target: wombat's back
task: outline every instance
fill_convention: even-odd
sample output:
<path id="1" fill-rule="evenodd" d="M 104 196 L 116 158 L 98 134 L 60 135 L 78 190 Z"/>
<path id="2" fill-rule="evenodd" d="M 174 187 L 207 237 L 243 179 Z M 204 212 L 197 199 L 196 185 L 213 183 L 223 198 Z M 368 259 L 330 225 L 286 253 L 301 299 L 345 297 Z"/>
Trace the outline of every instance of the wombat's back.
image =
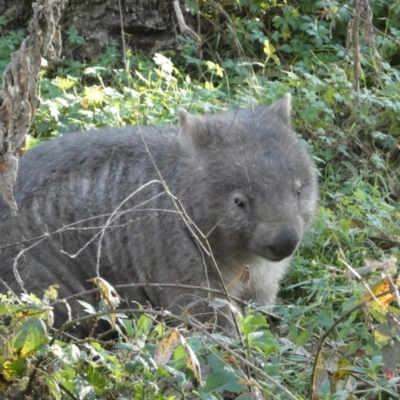
<path id="1" fill-rule="evenodd" d="M 131 263 L 146 254 L 142 246 L 135 250 L 135 257 L 131 258 L 129 252 L 130 234 L 144 229 L 150 237 L 161 242 L 164 238 L 157 230 L 157 224 L 144 222 L 150 220 L 156 221 L 152 209 L 172 208 L 158 174 L 168 179 L 168 171 L 164 171 L 164 166 L 171 158 L 176 160 L 178 151 L 173 141 L 177 131 L 173 129 L 161 129 L 150 127 L 141 127 L 90 131 L 67 135 L 40 145 L 29 151 L 20 159 L 18 176 L 14 191 L 19 210 L 16 218 L 12 218 L 7 205 L 0 199 L 0 254 L 1 276 L 13 290 L 19 292 L 21 288 L 11 267 L 16 256 L 20 255 L 16 267 L 26 290 L 35 292 L 40 296 L 49 285 L 56 283 L 60 285 L 60 296 L 67 296 L 93 287 L 87 280 L 96 276 L 97 251 L 101 245 L 100 274 L 114 283 L 141 282 Z M 22 246 L 14 245 L 23 242 Z M 129 198 L 137 190 L 137 194 Z"/>

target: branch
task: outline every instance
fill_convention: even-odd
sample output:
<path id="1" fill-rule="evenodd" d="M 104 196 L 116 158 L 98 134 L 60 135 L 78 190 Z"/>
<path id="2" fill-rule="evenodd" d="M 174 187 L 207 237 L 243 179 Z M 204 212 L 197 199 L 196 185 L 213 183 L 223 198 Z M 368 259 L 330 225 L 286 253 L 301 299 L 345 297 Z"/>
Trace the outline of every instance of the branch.
<path id="1" fill-rule="evenodd" d="M 200 38 L 186 23 L 183 16 L 182 12 L 180 8 L 179 2 L 178 0 L 174 0 L 174 8 L 175 12 L 178 22 L 179 28 L 181 32 L 182 33 L 186 33 L 194 39 L 197 44 L 201 43 L 201 39 Z"/>

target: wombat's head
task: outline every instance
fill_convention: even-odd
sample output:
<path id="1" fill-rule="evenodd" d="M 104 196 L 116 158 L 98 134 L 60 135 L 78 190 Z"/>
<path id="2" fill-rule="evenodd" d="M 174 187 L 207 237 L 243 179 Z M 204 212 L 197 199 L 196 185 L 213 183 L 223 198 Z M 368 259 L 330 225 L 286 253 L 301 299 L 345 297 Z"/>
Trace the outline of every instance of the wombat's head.
<path id="1" fill-rule="evenodd" d="M 279 261 L 292 255 L 298 246 L 304 233 L 310 225 L 316 209 L 318 196 L 316 172 L 312 160 L 305 149 L 291 129 L 290 120 L 291 97 L 287 93 L 284 98 L 269 107 L 260 106 L 250 110 L 243 110 L 211 116 L 194 116 L 180 109 L 180 119 L 181 127 L 180 136 L 183 148 L 190 154 L 185 180 L 189 181 L 184 205 L 195 223 L 208 238 L 215 255 L 226 258 L 244 255 L 256 255 L 272 261 Z"/>

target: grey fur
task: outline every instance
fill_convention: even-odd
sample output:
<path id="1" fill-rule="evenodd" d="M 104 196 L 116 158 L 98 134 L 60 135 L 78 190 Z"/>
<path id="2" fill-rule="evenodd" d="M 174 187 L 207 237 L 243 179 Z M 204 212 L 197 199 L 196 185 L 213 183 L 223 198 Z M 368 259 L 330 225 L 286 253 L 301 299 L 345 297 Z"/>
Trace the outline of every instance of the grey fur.
<path id="1" fill-rule="evenodd" d="M 22 246 L 7 246 L 68 227 L 61 233 L 52 235 L 31 248 L 32 242 L 24 244 L 25 251 L 16 264 L 25 288 L 40 295 L 50 284 L 59 283 L 61 298 L 93 287 L 87 280 L 96 276 L 97 254 L 100 242 L 99 274 L 112 284 L 150 282 L 202 285 L 220 289 L 221 284 L 210 258 L 202 248 L 207 242 L 194 240 L 195 226 L 206 236 L 224 280 L 233 296 L 252 299 L 262 305 L 272 305 L 291 258 L 313 218 L 317 203 L 317 178 L 312 160 L 290 127 L 290 94 L 283 98 L 271 106 L 198 117 L 180 109 L 180 128 L 134 127 L 83 132 L 50 141 L 31 150 L 21 158 L 15 192 L 19 210 L 17 218 L 12 218 L 4 202 L 0 202 L 0 276 L 13 290 L 21 291 L 13 273 L 13 263 Z M 123 297 L 179 313 L 194 299 L 203 299 L 208 296 L 204 291 L 190 292 L 178 289 L 141 288 L 122 292 Z M 203 300 L 192 310 L 203 322 L 209 317 L 210 307 Z M 250 287 L 246 286 L 237 278 L 246 266 L 250 266 Z M 172 195 L 182 204 L 184 211 L 193 223 L 186 223 L 174 204 Z M 59 326 L 66 319 L 65 308 L 57 311 L 56 322 Z M 81 306 L 75 304 L 73 314 L 83 314 Z M 226 320 L 218 319 L 219 324 L 227 328 Z"/>

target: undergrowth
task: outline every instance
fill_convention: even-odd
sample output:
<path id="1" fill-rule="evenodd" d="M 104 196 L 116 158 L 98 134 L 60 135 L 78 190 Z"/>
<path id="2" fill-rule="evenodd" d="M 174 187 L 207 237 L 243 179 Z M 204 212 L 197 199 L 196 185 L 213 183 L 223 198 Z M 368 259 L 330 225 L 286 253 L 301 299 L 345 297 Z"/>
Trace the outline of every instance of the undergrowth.
<path id="1" fill-rule="evenodd" d="M 206 42 L 202 57 L 195 43 L 187 37 L 180 37 L 180 52 L 150 56 L 126 54 L 124 66 L 121 50 L 114 42 L 94 61 L 85 63 L 66 58 L 52 74 L 43 71 L 40 81 L 41 104 L 26 147 L 52 137 L 93 127 L 177 123 L 177 108 L 184 107 L 195 113 L 208 113 L 272 102 L 289 92 L 293 94 L 293 126 L 315 158 L 320 180 L 320 205 L 314 227 L 294 259 L 292 270 L 282 286 L 280 304 L 272 310 L 257 310 L 250 305 L 247 316 L 238 316 L 242 342 L 214 334 L 182 328 L 173 331 L 145 310 L 116 318 L 121 333 L 117 342 L 93 338 L 82 340 L 57 334 L 49 328 L 51 295 L 42 302 L 35 297 L 25 295 L 18 304 L 2 296 L 0 315 L 12 315 L 10 324 L 0 328 L 0 398 L 10 398 L 12 393 L 26 393 L 33 398 L 114 399 L 253 399 L 257 398 L 302 399 L 399 398 L 399 295 L 386 294 L 397 279 L 400 242 L 400 173 L 398 148 L 400 141 L 400 75 L 395 61 L 400 33 L 396 26 L 400 11 L 397 1 L 370 1 L 377 28 L 386 34 L 377 34 L 374 47 L 361 40 L 361 84 L 359 94 L 353 90 L 352 49 L 345 46 L 346 26 L 353 13 L 348 2 L 280 2 L 239 0 L 221 10 L 214 1 L 187 2 L 192 13 L 202 12 L 202 28 L 213 26 L 215 38 Z M 23 37 L 19 31 L 0 38 L 0 70 L 5 67 L 4 59 L 17 48 Z M 67 35 L 69 46 L 84 44 L 84 38 L 71 28 Z M 163 350 L 171 352 L 166 362 L 154 362 Z M 371 299 L 382 294 L 381 303 Z M 0 29 L 7 21 L 0 16 Z M 267 319 L 265 311 L 275 314 Z M 314 398 L 309 393 L 313 384 Z"/>

